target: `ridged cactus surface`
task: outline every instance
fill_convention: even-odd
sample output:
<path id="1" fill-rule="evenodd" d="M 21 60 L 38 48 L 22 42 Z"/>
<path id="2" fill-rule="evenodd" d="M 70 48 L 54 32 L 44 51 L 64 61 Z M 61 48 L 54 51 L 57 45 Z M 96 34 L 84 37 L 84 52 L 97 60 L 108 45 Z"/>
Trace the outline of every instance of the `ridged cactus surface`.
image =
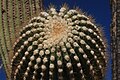
<path id="1" fill-rule="evenodd" d="M 56 11 L 56 9 L 52 7 L 51 9 L 46 12 L 41 12 L 39 16 L 37 17 L 32 18 L 28 24 L 21 30 L 19 39 L 15 42 L 14 47 L 14 55 L 11 63 L 12 69 L 12 80 L 102 80 L 104 76 L 105 72 L 106 62 L 106 46 L 101 33 L 100 29 L 93 23 L 92 23 L 90 18 L 81 13 L 77 10 L 73 9 L 69 10 L 65 7 L 64 6 L 58 11 Z"/>
<path id="2" fill-rule="evenodd" d="M 24 25 L 27 21 L 28 20 L 33 16 L 37 15 L 37 13 L 41 11 L 42 7 L 42 0 L 0 0 L 0 55 L 2 59 L 2 63 L 3 63 L 6 74 L 8 80 L 10 80 L 11 69 L 10 68 L 11 59 L 13 56 L 13 45 L 15 41 L 18 37 L 18 33 L 19 31 L 23 26 L 20 25 Z"/>

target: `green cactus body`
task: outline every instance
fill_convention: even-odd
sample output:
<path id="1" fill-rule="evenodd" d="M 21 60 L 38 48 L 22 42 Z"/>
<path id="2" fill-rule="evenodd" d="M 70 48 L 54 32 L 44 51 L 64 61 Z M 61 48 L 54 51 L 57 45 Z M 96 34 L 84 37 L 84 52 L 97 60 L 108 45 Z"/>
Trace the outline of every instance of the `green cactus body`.
<path id="1" fill-rule="evenodd" d="M 15 42 L 14 49 L 14 55 L 11 63 L 12 69 L 12 80 L 99 80 L 103 79 L 106 65 L 106 56 L 105 58 L 106 52 L 106 48 L 105 43 L 102 38 L 100 30 L 91 21 L 88 17 L 78 11 L 73 9 L 69 10 L 67 8 L 63 7 L 62 7 L 58 13 L 55 8 L 49 8 L 51 9 L 47 12 L 41 12 L 39 16 L 37 17 L 32 18 L 28 24 L 21 30 L 19 39 Z"/>
<path id="2" fill-rule="evenodd" d="M 3 66 L 5 70 L 7 78 L 9 80 L 11 79 L 11 70 L 10 66 L 11 60 L 13 56 L 13 47 L 15 40 L 19 37 L 18 34 L 20 29 L 24 27 L 20 25 L 24 25 L 30 18 L 31 20 L 31 17 L 38 15 L 38 11 L 39 12 L 42 10 L 42 0 L 15 0 L 0 0 L 0 57 L 1 55 L 0 59 L 2 59 Z M 38 2 L 41 3 L 41 4 L 36 3 Z"/>

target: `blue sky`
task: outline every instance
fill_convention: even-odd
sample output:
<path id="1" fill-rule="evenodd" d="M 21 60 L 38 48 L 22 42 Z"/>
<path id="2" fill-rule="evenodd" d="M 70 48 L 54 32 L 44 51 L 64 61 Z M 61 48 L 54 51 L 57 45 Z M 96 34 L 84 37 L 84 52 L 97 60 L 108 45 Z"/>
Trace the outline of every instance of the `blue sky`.
<path id="1" fill-rule="evenodd" d="M 47 8 L 49 8 L 47 7 L 51 4 L 50 3 L 54 5 L 55 5 L 55 6 L 58 10 L 62 4 L 67 3 L 69 7 L 69 8 L 73 8 L 75 6 L 79 7 L 82 11 L 87 12 L 87 14 L 88 14 L 92 15 L 96 22 L 96 23 L 101 25 L 104 29 L 105 36 L 107 40 L 109 46 L 110 44 L 110 26 L 111 20 L 110 5 L 110 1 L 108 0 L 44 0 L 44 7 Z M 112 77 L 111 70 L 111 55 L 108 63 L 108 66 L 105 78 L 105 80 L 112 80 L 111 77 Z M 0 69 L 0 80 L 6 80 L 5 78 L 5 74 L 3 70 L 3 69 L 4 68 Z M 110 56 L 110 53 L 109 54 Z"/>

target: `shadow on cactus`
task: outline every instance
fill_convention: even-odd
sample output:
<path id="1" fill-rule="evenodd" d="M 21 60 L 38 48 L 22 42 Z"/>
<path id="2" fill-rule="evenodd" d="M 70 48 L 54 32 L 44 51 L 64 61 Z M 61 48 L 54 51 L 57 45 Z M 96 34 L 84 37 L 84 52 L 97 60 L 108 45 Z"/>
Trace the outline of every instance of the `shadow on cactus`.
<path id="1" fill-rule="evenodd" d="M 13 80 L 99 80 L 103 79 L 105 72 L 107 60 L 106 57 L 106 47 L 105 42 L 101 33 L 101 30 L 92 22 L 90 18 L 84 15 L 84 14 L 77 10 L 73 9 L 67 10 L 69 9 L 63 6 L 58 12 L 57 12 L 55 8 L 51 7 L 49 11 L 45 12 L 41 12 L 39 16 L 37 17 L 32 18 L 28 24 L 21 30 L 19 39 L 15 42 L 14 49 L 14 55 L 11 63 L 12 67 L 12 71 L 11 75 Z"/>

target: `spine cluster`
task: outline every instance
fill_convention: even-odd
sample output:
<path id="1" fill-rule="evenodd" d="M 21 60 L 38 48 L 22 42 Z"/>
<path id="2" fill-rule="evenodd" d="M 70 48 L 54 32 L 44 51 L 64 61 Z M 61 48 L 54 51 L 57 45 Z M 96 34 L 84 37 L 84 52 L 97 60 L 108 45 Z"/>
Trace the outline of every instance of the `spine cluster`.
<path id="1" fill-rule="evenodd" d="M 105 58 L 106 52 L 106 48 L 105 43 L 103 40 L 103 36 L 102 38 L 101 33 L 97 26 L 91 22 L 89 18 L 83 14 L 79 13 L 79 11 L 73 9 L 69 10 L 67 8 L 63 7 L 62 7 L 58 13 L 55 8 L 49 8 L 51 9 L 47 12 L 41 12 L 39 16 L 37 17 L 32 18 L 28 24 L 21 30 L 19 39 L 15 42 L 14 47 L 14 55 L 11 63 L 12 69 L 12 79 L 15 80 L 99 80 L 103 79 L 105 73 L 104 73 L 106 65 L 106 56 Z"/>

